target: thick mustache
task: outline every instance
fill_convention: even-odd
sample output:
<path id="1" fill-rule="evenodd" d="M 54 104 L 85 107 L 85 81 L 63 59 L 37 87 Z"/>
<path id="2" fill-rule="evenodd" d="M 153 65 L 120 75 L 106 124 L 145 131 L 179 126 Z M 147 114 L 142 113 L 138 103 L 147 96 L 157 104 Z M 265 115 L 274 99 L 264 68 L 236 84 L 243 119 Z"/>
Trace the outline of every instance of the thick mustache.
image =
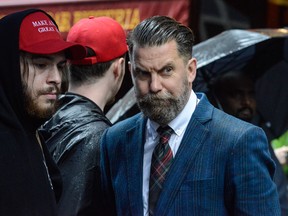
<path id="1" fill-rule="evenodd" d="M 59 94 L 60 93 L 60 89 L 55 87 L 48 87 L 50 88 L 43 89 L 39 91 L 39 94 Z"/>
<path id="2" fill-rule="evenodd" d="M 161 93 L 163 94 L 148 94 L 142 97 L 142 99 L 147 100 L 166 100 L 171 98 L 171 95 L 168 93 L 163 93 L 165 94 Z"/>

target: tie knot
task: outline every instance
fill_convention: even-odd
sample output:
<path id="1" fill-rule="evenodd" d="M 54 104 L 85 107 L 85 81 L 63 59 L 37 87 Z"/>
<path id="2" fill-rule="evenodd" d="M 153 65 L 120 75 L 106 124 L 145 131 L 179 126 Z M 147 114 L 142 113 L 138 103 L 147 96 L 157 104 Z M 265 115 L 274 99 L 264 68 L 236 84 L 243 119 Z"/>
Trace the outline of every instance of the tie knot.
<path id="1" fill-rule="evenodd" d="M 168 125 L 163 127 L 162 126 L 158 127 L 157 131 L 160 136 L 160 140 L 163 140 L 163 138 L 168 141 L 168 140 L 171 136 L 173 132 L 173 129 L 169 126 Z"/>

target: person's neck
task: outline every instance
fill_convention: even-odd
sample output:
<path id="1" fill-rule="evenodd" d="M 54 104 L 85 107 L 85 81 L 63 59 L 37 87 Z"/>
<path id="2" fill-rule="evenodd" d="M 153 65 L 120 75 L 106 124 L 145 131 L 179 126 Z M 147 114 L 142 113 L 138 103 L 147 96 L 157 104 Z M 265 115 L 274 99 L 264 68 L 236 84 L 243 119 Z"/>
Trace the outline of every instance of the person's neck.
<path id="1" fill-rule="evenodd" d="M 104 108 L 111 97 L 111 91 L 109 90 L 109 86 L 107 83 L 99 81 L 99 82 L 87 85 L 74 86 L 72 85 L 69 87 L 68 92 L 75 93 L 86 97 L 92 101 L 99 106 L 102 111 L 104 110 Z"/>

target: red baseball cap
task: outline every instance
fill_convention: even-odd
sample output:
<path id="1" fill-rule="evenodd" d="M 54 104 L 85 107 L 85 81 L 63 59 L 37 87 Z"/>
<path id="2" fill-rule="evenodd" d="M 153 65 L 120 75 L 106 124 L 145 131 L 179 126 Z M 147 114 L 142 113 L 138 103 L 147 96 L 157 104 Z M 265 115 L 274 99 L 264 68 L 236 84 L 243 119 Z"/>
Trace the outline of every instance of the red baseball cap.
<path id="1" fill-rule="evenodd" d="M 80 43 L 85 46 L 91 48 L 95 52 L 96 56 L 90 57 L 85 58 L 80 60 L 71 61 L 72 64 L 79 65 L 89 65 L 101 62 L 105 62 L 110 61 L 125 54 L 128 50 L 126 39 L 126 33 L 122 27 L 118 22 L 113 19 L 109 17 L 97 17 L 89 16 L 91 17 L 82 19 L 75 24 L 70 30 L 67 37 L 67 41 L 72 42 Z"/>
<path id="2" fill-rule="evenodd" d="M 25 17 L 22 22 L 20 29 L 19 44 L 19 49 L 33 54 L 42 54 L 47 55 L 56 53 L 61 51 L 65 51 L 67 55 L 67 58 L 72 59 L 83 59 L 86 55 L 86 48 L 82 45 L 70 42 L 65 41 L 62 37 L 57 27 L 51 18 L 44 13 L 39 11 L 32 13 Z"/>

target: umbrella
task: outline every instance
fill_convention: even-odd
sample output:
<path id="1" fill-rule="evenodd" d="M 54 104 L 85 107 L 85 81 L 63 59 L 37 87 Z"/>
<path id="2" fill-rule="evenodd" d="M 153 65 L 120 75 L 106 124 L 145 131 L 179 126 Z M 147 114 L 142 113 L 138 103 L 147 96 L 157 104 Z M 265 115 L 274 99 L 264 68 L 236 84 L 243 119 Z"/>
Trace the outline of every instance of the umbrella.
<path id="1" fill-rule="evenodd" d="M 286 61 L 288 52 L 287 41 L 288 33 L 288 29 L 266 29 L 244 30 L 233 29 L 225 31 L 220 34 L 213 37 L 194 46 L 193 56 L 197 59 L 197 75 L 193 85 L 194 91 L 209 92 L 209 84 L 215 77 L 232 69 L 241 69 L 249 64 L 258 79 L 256 87 L 260 91 L 256 91 L 257 103 L 261 117 L 266 121 L 268 126 L 273 129 L 274 136 L 277 136 L 287 129 L 288 115 L 288 94 L 288 85 L 284 82 L 288 81 L 288 66 Z M 123 119 L 129 110 L 135 108 L 136 100 L 132 88 L 107 112 L 107 117 L 113 122 Z M 278 111 L 275 116 L 275 111 Z"/>
<path id="2" fill-rule="evenodd" d="M 209 93 L 209 84 L 220 75 L 234 69 L 248 68 L 253 74 L 257 81 L 255 87 L 258 112 L 261 120 L 265 122 L 266 131 L 270 139 L 280 136 L 284 132 L 288 129 L 288 84 L 287 86 L 288 78 L 288 29 L 257 29 L 253 30 L 229 30 L 222 33 L 195 46 L 194 55 L 198 60 L 197 76 L 193 84 L 193 90 Z"/>
<path id="3" fill-rule="evenodd" d="M 198 60 L 197 73 L 197 77 L 194 83 L 194 90 L 199 91 L 206 91 L 207 86 L 205 85 L 209 84 L 210 80 L 232 69 L 240 69 L 249 64 L 255 66 L 255 76 L 258 76 L 262 74 L 261 69 L 265 69 L 273 65 L 284 58 L 287 59 L 287 50 L 285 53 L 284 44 L 288 36 L 288 30 L 284 29 L 270 29 L 248 30 L 239 30 L 228 30 L 199 44 L 194 47 L 194 57 Z M 266 60 L 269 59 L 269 62 L 262 60 Z"/>

